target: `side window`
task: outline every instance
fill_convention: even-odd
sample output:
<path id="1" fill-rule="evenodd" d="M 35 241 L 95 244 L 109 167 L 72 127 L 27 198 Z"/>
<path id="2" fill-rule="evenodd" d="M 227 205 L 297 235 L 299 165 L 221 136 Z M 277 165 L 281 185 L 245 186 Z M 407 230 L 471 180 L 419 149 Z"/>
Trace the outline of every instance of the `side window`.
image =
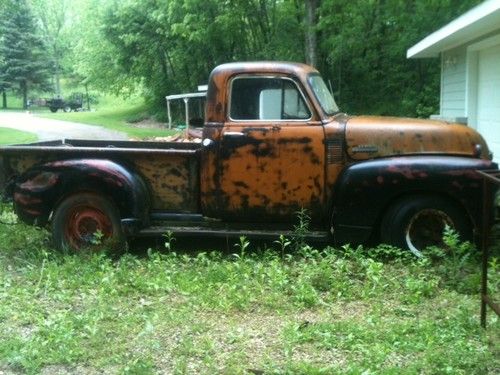
<path id="1" fill-rule="evenodd" d="M 234 120 L 303 120 L 311 118 L 311 114 L 306 104 L 295 83 L 289 79 L 258 77 L 244 77 L 234 79 L 232 82 L 230 106 L 230 117 Z"/>

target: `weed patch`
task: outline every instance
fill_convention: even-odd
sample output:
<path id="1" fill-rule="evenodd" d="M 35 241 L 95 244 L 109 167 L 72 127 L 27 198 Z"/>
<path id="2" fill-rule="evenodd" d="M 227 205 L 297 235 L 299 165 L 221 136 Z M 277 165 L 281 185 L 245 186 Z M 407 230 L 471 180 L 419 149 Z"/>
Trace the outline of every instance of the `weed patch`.
<path id="1" fill-rule="evenodd" d="M 150 249 L 143 255 L 130 252 L 116 259 L 102 254 L 62 254 L 50 249 L 47 231 L 19 224 L 9 207 L 3 206 L 0 217 L 0 371 L 25 373 L 74 373 L 145 374 L 162 373 L 241 374 L 262 371 L 266 373 L 342 374 L 379 373 L 383 374 L 416 373 L 480 374 L 498 371 L 498 319 L 490 313 L 487 332 L 479 328 L 478 256 L 470 245 L 450 242 L 447 249 L 431 251 L 428 256 L 418 259 L 403 251 L 385 245 L 371 249 L 349 247 L 316 249 L 304 243 L 295 250 L 296 240 L 283 238 L 271 248 L 254 251 L 246 238 L 237 239 L 232 255 L 216 250 L 183 252 L 171 234 L 166 233 L 162 249 Z M 494 270 L 490 275 L 491 295 L 498 296 L 499 274 Z M 491 269 L 498 270 L 498 260 L 493 257 Z M 453 256 L 446 252 L 459 250 Z"/>
<path id="2" fill-rule="evenodd" d="M 37 136 L 33 133 L 21 131 L 4 127 L 0 127 L 0 145 L 29 143 L 37 141 Z"/>

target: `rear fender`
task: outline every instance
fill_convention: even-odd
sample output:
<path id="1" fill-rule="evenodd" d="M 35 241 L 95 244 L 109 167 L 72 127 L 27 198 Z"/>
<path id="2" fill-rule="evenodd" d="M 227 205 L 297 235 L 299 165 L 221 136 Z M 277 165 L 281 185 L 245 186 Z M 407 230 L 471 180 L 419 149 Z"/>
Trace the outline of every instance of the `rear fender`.
<path id="1" fill-rule="evenodd" d="M 455 202 L 464 208 L 474 228 L 478 228 L 481 224 L 482 197 L 481 178 L 474 170 L 491 169 L 499 168 L 496 164 L 488 160 L 461 157 L 445 156 L 414 156 L 377 159 L 356 163 L 345 169 L 339 178 L 334 191 L 334 206 L 332 220 L 336 243 L 363 243 L 371 238 L 378 226 L 382 216 L 391 203 L 405 195 L 414 194 L 431 194 L 440 195 Z"/>
<path id="2" fill-rule="evenodd" d="M 131 218 L 136 219 L 143 223 L 147 222 L 149 215 L 150 203 L 149 192 L 143 179 L 136 173 L 113 161 L 98 159 L 75 159 L 50 162 L 33 168 L 18 178 L 14 185 L 13 198 L 17 214 L 24 222 L 41 225 L 46 223 L 50 214 L 55 208 L 59 202 L 69 195 L 81 191 L 93 191 L 107 196 L 112 199 L 118 208 L 122 218 Z"/>

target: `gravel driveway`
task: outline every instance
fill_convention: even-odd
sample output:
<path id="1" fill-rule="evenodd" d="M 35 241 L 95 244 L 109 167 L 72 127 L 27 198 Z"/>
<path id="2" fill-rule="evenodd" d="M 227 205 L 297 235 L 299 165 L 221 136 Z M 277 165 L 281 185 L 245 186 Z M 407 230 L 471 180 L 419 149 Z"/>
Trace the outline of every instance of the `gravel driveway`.
<path id="1" fill-rule="evenodd" d="M 32 114 L 24 112 L 4 112 L 0 111 L 0 127 L 5 127 L 33 133 L 37 135 L 40 141 L 67 139 L 89 139 L 112 140 L 124 140 L 128 139 L 126 134 L 122 132 L 110 130 L 97 126 L 37 117 Z"/>

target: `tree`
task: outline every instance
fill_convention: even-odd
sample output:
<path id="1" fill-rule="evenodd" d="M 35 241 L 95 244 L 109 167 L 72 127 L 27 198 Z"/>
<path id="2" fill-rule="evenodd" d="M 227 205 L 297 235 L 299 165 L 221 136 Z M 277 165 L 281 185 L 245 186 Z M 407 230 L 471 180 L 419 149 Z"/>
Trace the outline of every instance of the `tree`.
<path id="1" fill-rule="evenodd" d="M 6 66 L 4 57 L 0 52 L 0 92 L 2 96 L 2 108 L 7 108 L 7 97 L 6 92 L 9 87 L 9 82 L 7 81 Z M 4 2 L 0 2 L 0 15 L 4 14 L 6 4 Z M 0 45 L 2 45 L 4 37 L 2 32 L 0 35 Z"/>
<path id="2" fill-rule="evenodd" d="M 71 48 L 61 50 L 65 58 L 74 61 L 73 69 L 85 82 L 100 90 L 123 94 L 140 91 L 146 98 L 149 106 L 163 112 L 165 94 L 193 90 L 197 84 L 204 83 L 211 69 L 218 64 L 231 61 L 270 60 L 304 61 L 317 67 L 335 90 L 336 97 L 342 110 L 351 113 L 385 114 L 426 117 L 437 110 L 439 93 L 439 61 L 435 59 L 406 60 L 406 50 L 424 37 L 480 2 L 480 0 L 463 0 L 459 2 L 447 0 L 228 0 L 72 0 L 70 9 L 72 25 L 62 26 L 61 16 L 53 15 L 55 36 L 58 30 L 72 37 Z M 43 6 L 47 4 L 61 10 L 69 0 L 29 0 Z"/>
<path id="3" fill-rule="evenodd" d="M 410 60 L 406 59 L 406 50 L 430 33 L 438 29 L 478 3 L 480 0 L 464 0 L 459 3 L 451 0 L 423 0 L 417 1 L 395 0 L 323 0 L 319 12 L 319 29 L 323 36 L 320 48 L 326 58 L 320 61 L 320 68 L 327 80 L 331 78 L 334 87 L 343 92 L 338 105 L 345 111 L 352 113 L 368 113 L 377 114 L 427 117 L 438 110 L 440 65 L 439 59 L 426 59 Z"/>
<path id="4" fill-rule="evenodd" d="M 303 40 L 303 11 L 297 0 L 230 0 L 226 1 L 212 0 L 132 0 L 109 3 L 97 0 L 86 0 L 90 3 L 97 3 L 91 17 L 81 20 L 87 26 L 79 27 L 85 33 L 77 44 L 78 70 L 93 86 L 117 92 L 127 92 L 140 86 L 149 102 L 159 110 L 164 107 L 164 98 L 166 94 L 194 89 L 198 84 L 206 82 L 207 76 L 215 65 L 230 61 L 264 59 L 271 60 L 288 60 L 303 61 L 304 48 L 297 48 L 297 40 Z"/>
<path id="5" fill-rule="evenodd" d="M 2 95 L 2 108 L 7 108 L 7 99 L 6 92 L 9 87 L 9 83 L 7 80 L 6 69 L 6 65 L 2 55 L 0 55 L 0 92 Z M 1 38 L 2 38 L 0 35 L 0 44 L 2 43 Z"/>
<path id="6" fill-rule="evenodd" d="M 31 0 L 36 17 L 39 21 L 41 28 L 41 34 L 49 56 L 51 61 L 51 69 L 54 79 L 54 90 L 57 96 L 61 96 L 61 87 L 60 83 L 61 75 L 64 70 L 63 66 L 64 60 L 68 53 L 70 40 L 67 31 L 67 22 L 70 17 L 69 0 Z"/>
<path id="7" fill-rule="evenodd" d="M 30 8 L 26 0 L 7 0 L 7 2 L 0 20 L 0 35 L 2 35 L 0 47 L 0 55 L 3 59 L 4 68 L 3 80 L 12 86 L 17 85 L 20 92 L 23 98 L 23 108 L 27 108 L 28 93 L 30 89 L 38 87 L 46 90 L 49 76 L 48 71 L 49 63 Z"/>
<path id="8" fill-rule="evenodd" d="M 313 66 L 317 66 L 317 38 L 316 33 L 317 13 L 319 0 L 305 0 L 305 41 L 306 63 Z"/>

